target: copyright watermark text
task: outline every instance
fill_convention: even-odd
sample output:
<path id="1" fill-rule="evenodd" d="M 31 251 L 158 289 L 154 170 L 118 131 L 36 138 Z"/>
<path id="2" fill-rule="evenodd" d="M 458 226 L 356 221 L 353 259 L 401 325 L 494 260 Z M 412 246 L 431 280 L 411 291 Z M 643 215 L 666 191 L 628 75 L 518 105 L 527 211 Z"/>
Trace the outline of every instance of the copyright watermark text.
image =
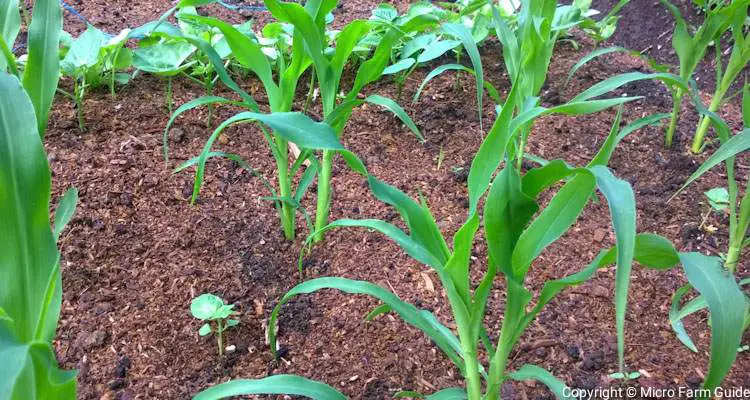
<path id="1" fill-rule="evenodd" d="M 588 389 L 576 388 L 571 388 L 567 387 L 563 389 L 563 395 L 573 397 L 582 400 L 599 400 L 622 399 L 644 398 L 661 399 L 673 399 L 682 398 L 686 399 L 701 398 L 744 399 L 750 399 L 750 388 L 739 387 L 727 388 L 718 387 L 712 390 L 708 389 L 695 389 L 683 386 L 674 388 L 632 387 L 619 387 Z"/>

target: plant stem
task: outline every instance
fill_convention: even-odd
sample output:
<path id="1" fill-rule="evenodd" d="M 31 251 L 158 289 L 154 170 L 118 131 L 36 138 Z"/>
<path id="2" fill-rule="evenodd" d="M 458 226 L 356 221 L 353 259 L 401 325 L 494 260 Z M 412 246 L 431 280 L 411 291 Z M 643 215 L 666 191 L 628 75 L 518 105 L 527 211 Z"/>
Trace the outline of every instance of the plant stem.
<path id="1" fill-rule="evenodd" d="M 307 114 L 309 107 L 311 104 L 315 88 L 315 84 L 316 74 L 313 72 L 311 72 L 311 78 L 308 93 L 305 102 L 304 106 L 303 113 Z"/>
<path id="2" fill-rule="evenodd" d="M 332 168 L 333 152 L 329 150 L 324 150 L 323 153 L 321 169 L 319 176 L 318 187 L 318 194 L 315 225 L 315 230 L 319 231 L 327 225 L 330 211 L 330 183 Z M 320 233 L 314 237 L 314 242 L 318 242 L 322 240 L 324 235 Z"/>
<path id="3" fill-rule="evenodd" d="M 79 131 L 84 133 L 86 129 L 85 125 L 83 109 L 83 98 L 84 94 L 85 80 L 79 83 L 79 79 L 76 79 L 74 85 L 74 92 L 76 107 L 76 111 L 78 123 Z"/>
<path id="4" fill-rule="evenodd" d="M 168 112 L 171 116 L 172 112 L 172 102 L 173 104 L 172 95 L 173 97 L 172 89 L 173 91 L 172 84 L 172 76 L 168 76 L 167 78 L 166 95 L 165 99 Z"/>
<path id="5" fill-rule="evenodd" d="M 291 198 L 291 185 L 288 170 L 288 142 L 279 135 L 275 134 L 275 140 L 279 155 L 277 159 L 277 166 L 279 190 L 280 197 L 285 198 Z M 291 240 L 295 239 L 295 209 L 287 202 L 281 200 L 281 206 L 280 217 L 284 233 L 286 239 Z"/>
<path id="6" fill-rule="evenodd" d="M 465 376 L 467 395 L 468 400 L 480 400 L 482 397 L 481 376 L 478 368 L 476 344 L 469 341 L 464 334 L 458 333 L 462 340 L 461 339 L 462 350 L 464 354 Z"/>
<path id="7" fill-rule="evenodd" d="M 697 130 L 696 131 L 691 149 L 694 154 L 697 154 L 701 152 L 704 142 L 706 134 L 710 125 L 710 119 L 706 116 L 702 116 Z M 723 99 L 724 91 L 720 89 L 714 95 L 708 109 L 711 112 L 716 112 L 719 108 Z"/>
<path id="8" fill-rule="evenodd" d="M 674 133 L 676 129 L 677 124 L 681 107 L 681 103 L 682 97 L 684 93 L 682 89 L 677 89 L 673 94 L 673 105 L 670 122 L 665 135 L 665 147 L 668 148 L 672 147 Z"/>
<path id="9" fill-rule="evenodd" d="M 205 95 L 207 96 L 211 96 L 213 92 L 213 81 L 210 74 L 206 74 L 204 79 Z M 212 124 L 212 120 L 214 109 L 214 104 L 209 102 L 208 107 L 208 114 L 206 124 L 207 128 L 210 128 Z"/>
<path id="10" fill-rule="evenodd" d="M 217 320 L 217 341 L 219 352 L 219 357 L 222 357 L 224 348 L 223 345 L 223 331 L 222 327 L 221 320 Z"/>

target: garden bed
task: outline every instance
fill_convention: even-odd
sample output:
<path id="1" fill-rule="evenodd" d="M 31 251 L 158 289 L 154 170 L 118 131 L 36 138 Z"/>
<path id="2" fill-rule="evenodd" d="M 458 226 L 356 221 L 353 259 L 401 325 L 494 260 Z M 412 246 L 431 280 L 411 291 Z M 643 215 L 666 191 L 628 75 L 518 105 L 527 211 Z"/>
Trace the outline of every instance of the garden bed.
<path id="1" fill-rule="evenodd" d="M 284 293 L 301 280 L 296 267 L 301 243 L 284 241 L 272 203 L 259 199 L 267 194 L 259 180 L 229 161 L 210 161 L 199 205 L 189 206 L 193 173 L 171 174 L 171 168 L 199 153 L 208 135 L 205 110 L 191 112 L 178 119 L 170 134 L 171 161 L 165 166 L 161 151 L 161 135 L 169 117 L 164 106 L 164 81 L 141 75 L 112 98 L 105 92 L 91 93 L 86 100 L 87 133 L 78 133 L 73 105 L 63 98 L 56 99 L 45 144 L 51 163 L 56 195 L 73 185 L 81 191 L 78 212 L 61 238 L 64 297 L 56 345 L 62 367 L 78 369 L 79 398 L 133 399 L 138 398 L 184 399 L 209 386 L 233 378 L 292 373 L 326 382 L 354 399 L 390 398 L 397 390 L 431 391 L 461 383 L 458 371 L 425 335 L 388 314 L 366 324 L 362 319 L 377 303 L 369 298 L 330 291 L 299 297 L 284 308 L 280 324 L 281 361 L 275 362 L 263 337 L 272 307 Z M 343 134 L 343 143 L 364 160 L 372 174 L 415 197 L 422 193 L 447 237 L 459 228 L 467 214 L 466 172 L 484 134 L 477 121 L 474 82 L 464 76 L 456 87 L 453 73 L 433 80 L 415 105 L 408 101 L 429 69 L 420 69 L 409 79 L 401 102 L 428 139 L 423 145 L 390 114 L 372 106 L 359 107 Z M 666 202 L 705 158 L 688 155 L 685 140 L 669 149 L 662 148 L 663 128 L 647 127 L 626 138 L 618 147 L 609 167 L 634 187 L 638 209 L 638 231 L 666 235 L 679 250 L 716 254 L 726 243 L 726 223 L 713 216 L 708 222 L 719 229 L 712 235 L 697 229 L 706 210 L 703 191 L 725 183 L 718 167 L 672 201 Z M 616 384 L 607 376 L 618 369 L 613 300 L 614 268 L 599 271 L 593 279 L 558 296 L 529 328 L 511 358 L 511 369 L 529 362 L 542 366 L 574 388 L 591 388 Z M 648 387 L 700 386 L 708 362 L 709 334 L 705 312 L 686 319 L 700 352 L 692 353 L 677 340 L 669 325 L 668 312 L 673 292 L 686 282 L 681 270 L 650 272 L 635 266 L 627 316 L 626 359 L 629 369 L 642 371 L 636 384 Z M 450 327 L 450 313 L 436 276 L 382 236 L 359 229 L 336 229 L 304 259 L 304 277 L 338 276 L 374 282 L 392 290 L 403 299 L 431 311 Z M 543 282 L 578 271 L 592 260 L 598 250 L 615 244 L 605 201 L 590 204 L 572 231 L 547 249 L 532 267 L 528 288 L 538 290 Z M 615 109 L 583 117 L 544 117 L 536 123 L 528 149 L 533 154 L 581 165 L 591 159 L 609 132 Z M 582 49 L 559 43 L 542 97 L 543 105 L 559 104 L 600 80 L 617 73 L 649 69 L 641 60 L 625 55 L 609 55 L 582 68 L 567 87 L 563 82 L 571 66 L 592 48 L 587 39 L 578 36 Z M 211 339 L 198 337 L 199 322 L 189 314 L 190 299 L 204 292 L 218 294 L 241 310 L 241 324 L 227 334 L 236 351 L 219 361 Z M 332 217 L 395 219 L 395 213 L 372 197 L 364 179 L 349 170 L 339 157 L 334 168 Z M 151 20 L 170 7 L 169 2 L 107 2 L 70 2 L 98 26 L 112 32 Z M 270 180 L 275 164 L 257 127 L 245 125 L 228 129 L 216 148 L 238 153 Z M 660 84 L 649 82 L 625 87 L 619 92 L 646 97 L 625 106 L 624 123 L 672 108 L 669 94 Z M 485 76 L 503 95 L 509 88 L 497 42 L 482 47 Z M 502 388 L 507 399 L 552 396 L 541 384 L 509 383 Z M 750 354 L 741 352 L 724 386 L 750 386 Z M 376 1 L 348 1 L 336 14 L 337 19 L 367 18 Z M 202 95 L 202 87 L 177 79 L 173 91 L 178 105 Z M 678 135 L 688 138 L 698 119 L 691 107 L 684 108 Z M 396 86 L 385 78 L 367 91 L 396 98 Z M 736 129 L 741 123 L 738 105 L 730 103 L 721 115 Z M 258 82 L 249 79 L 241 85 L 263 105 L 265 100 Z M 738 181 L 744 182 L 750 170 L 750 157 L 739 159 Z M 487 249 L 482 242 L 476 248 L 476 266 L 483 268 Z M 492 294 L 489 307 L 499 311 L 503 305 L 502 291 Z M 246 17 L 217 8 L 221 18 L 242 20 Z M 625 31 L 614 38 L 616 43 L 638 42 Z M 750 276 L 747 256 L 737 270 L 740 277 Z M 635 2 L 623 9 L 624 21 L 639 9 Z M 485 103 L 485 121 L 494 119 L 494 104 Z M 66 28 L 74 30 L 81 23 L 66 13 Z M 233 114 L 225 106 L 216 112 L 220 120 Z M 639 20 L 660 17 L 659 13 L 637 13 Z M 496 336 L 498 321 L 490 320 L 490 335 Z M 313 207 L 309 194 L 303 204 Z M 669 35 L 660 39 L 668 47 Z"/>

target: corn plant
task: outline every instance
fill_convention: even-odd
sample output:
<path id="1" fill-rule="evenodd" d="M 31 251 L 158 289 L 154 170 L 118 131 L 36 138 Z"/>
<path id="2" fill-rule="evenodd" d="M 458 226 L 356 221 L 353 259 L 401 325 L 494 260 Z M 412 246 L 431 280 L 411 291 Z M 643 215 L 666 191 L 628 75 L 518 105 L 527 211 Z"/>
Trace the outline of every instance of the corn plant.
<path id="1" fill-rule="evenodd" d="M 238 325 L 240 321 L 237 319 L 228 319 L 235 313 L 234 309 L 234 304 L 227 304 L 218 296 L 206 293 L 194 298 L 191 303 L 190 309 L 192 316 L 205 322 L 199 330 L 199 336 L 206 336 L 214 332 L 217 338 L 218 353 L 220 357 L 223 355 L 224 349 L 223 339 L 224 333 L 227 329 Z"/>
<path id="2" fill-rule="evenodd" d="M 57 87 L 60 72 L 58 59 L 50 56 L 57 57 L 62 29 L 62 16 L 59 5 L 53 1 L 44 0 L 35 3 L 33 12 L 37 17 L 32 19 L 28 26 L 27 45 L 27 53 L 25 57 L 24 69 L 19 71 L 16 59 L 11 50 L 20 30 L 20 23 L 19 4 L 17 0 L 7 0 L 0 4 L 0 62 L 0 71 L 5 71 L 17 76 L 21 81 L 34 107 L 39 135 L 43 137 L 47 126 L 49 111 L 51 107 Z"/>
<path id="3" fill-rule="evenodd" d="M 688 179 L 676 195 L 717 165 L 724 163 L 726 172 L 727 188 L 716 188 L 706 193 L 713 209 L 729 212 L 729 234 L 727 251 L 722 256 L 724 269 L 732 277 L 736 273 L 742 251 L 750 245 L 750 237 L 748 237 L 748 226 L 750 226 L 750 195 L 747 189 L 750 179 L 745 183 L 745 193 L 741 196 L 741 187 L 735 177 L 735 156 L 750 149 L 750 112 L 750 91 L 746 85 L 743 91 L 743 120 L 746 128 L 735 135 L 731 135 L 729 128 L 716 114 L 698 103 L 700 112 L 712 122 L 722 144 Z M 674 331 L 683 344 L 694 352 L 699 351 L 686 331 L 682 319 L 709 306 L 705 295 L 698 296 L 681 306 L 682 299 L 691 290 L 691 285 L 685 285 L 675 293 L 670 313 L 670 321 Z M 738 323 L 737 329 L 741 332 L 750 328 L 750 312 L 746 312 L 743 322 Z M 750 299 L 745 296 L 745 301 L 733 305 L 738 310 L 747 309 Z M 750 279 L 740 280 L 740 286 L 750 285 Z M 711 309 L 712 322 L 716 317 Z"/>
<path id="4" fill-rule="evenodd" d="M 717 112 L 725 102 L 729 90 L 740 74 L 750 62 L 750 33 L 746 27 L 746 18 L 750 1 L 735 1 L 732 7 L 735 7 L 730 26 L 732 33 L 732 48 L 730 56 L 724 68 L 720 43 L 720 37 L 716 37 L 715 50 L 716 87 L 707 111 Z M 703 115 L 694 136 L 691 150 L 695 153 L 700 153 L 705 143 L 705 137 L 710 124 L 710 118 Z"/>
<path id="5" fill-rule="evenodd" d="M 193 15 L 182 15 L 183 19 L 219 29 L 226 39 L 227 44 L 232 51 L 235 59 L 245 68 L 253 72 L 261 81 L 267 94 L 270 111 L 274 113 L 286 113 L 292 110 L 294 98 L 299 80 L 304 72 L 309 68 L 310 62 L 304 51 L 300 32 L 294 32 L 294 44 L 288 50 L 291 54 L 273 54 L 276 59 L 270 57 L 268 51 L 252 36 L 247 36 L 231 25 L 218 19 Z M 264 128 L 263 132 L 277 165 L 278 193 L 273 192 L 273 200 L 278 210 L 285 237 L 290 240 L 295 237 L 295 212 L 300 208 L 299 201 L 314 177 L 316 171 L 314 167 L 307 170 L 296 193 L 292 192 L 292 179 L 302 167 L 302 161 L 309 158 L 309 152 L 290 168 L 288 157 L 289 136 L 282 132 L 268 133 Z M 187 111 L 206 104 L 235 104 L 254 112 L 259 112 L 258 104 L 227 75 L 220 57 L 217 53 L 211 60 L 223 82 L 242 97 L 243 101 L 239 102 L 216 96 L 205 96 L 194 100 L 180 107 L 173 115 L 165 130 L 165 159 L 167 156 L 167 134 L 170 127 L 178 116 Z M 204 152 L 196 174 L 196 181 L 192 198 L 193 202 L 197 199 L 208 153 Z M 219 127 L 223 130 L 228 125 L 226 122 Z M 237 122 L 232 118 L 229 123 Z"/>
<path id="6" fill-rule="evenodd" d="M 12 56 L 4 59 L 12 74 L 0 69 L 0 188 L 0 219 L 4 222 L 0 226 L 0 330 L 0 356 L 4 360 L 0 373 L 0 399 L 74 399 L 76 395 L 75 371 L 62 371 L 58 366 L 52 341 L 55 335 L 62 301 L 62 283 L 56 242 L 61 232 L 74 213 L 77 193 L 74 189 L 68 191 L 58 204 L 53 228 L 50 223 L 50 172 L 42 140 L 44 133 L 49 105 L 58 81 L 58 48 L 61 19 L 60 6 L 56 0 L 39 0 L 35 4 L 29 35 L 29 55 L 22 82 L 14 68 L 16 61 Z M 0 9 L 4 21 L 20 20 L 18 4 L 12 1 L 3 3 Z M 2 43 L 10 36 L 5 26 L 1 26 Z"/>
<path id="7" fill-rule="evenodd" d="M 698 65 L 704 57 L 709 46 L 714 45 L 719 55 L 720 52 L 719 40 L 726 30 L 732 27 L 733 32 L 741 38 L 742 29 L 749 2 L 744 0 L 729 2 L 718 2 L 706 10 L 705 18 L 703 23 L 691 36 L 687 23 L 681 15 L 678 8 L 666 0 L 660 0 L 673 15 L 676 21 L 672 41 L 672 45 L 679 59 L 679 76 L 685 82 L 690 81 Z M 675 130 L 678 122 L 682 99 L 686 92 L 684 87 L 670 86 L 673 99 L 672 119 L 665 134 L 665 146 L 671 147 Z M 716 104 L 712 107 L 714 113 L 718 108 L 724 93 L 719 93 L 719 88 L 723 86 L 720 61 L 717 60 L 717 95 L 718 99 Z M 698 142 L 698 133 L 705 128 L 699 128 L 692 149 L 696 153 L 700 151 L 705 131 Z M 732 74 L 730 84 L 742 68 L 734 72 L 738 65 L 731 65 L 724 77 L 729 78 Z M 739 53 L 736 57 L 742 57 L 742 48 Z M 739 20 L 740 26 L 736 26 Z"/>
<path id="8" fill-rule="evenodd" d="M 367 60 L 361 63 L 356 73 L 352 87 L 339 99 L 339 93 L 343 91 L 341 87 L 341 78 L 347 61 L 351 58 L 356 45 L 364 38 L 370 28 L 368 21 L 356 20 L 346 25 L 336 36 L 336 48 L 328 51 L 328 42 L 325 30 L 326 17 L 338 2 L 317 0 L 306 2 L 304 7 L 295 3 L 282 2 L 277 0 L 265 0 L 266 7 L 278 21 L 294 25 L 295 34 L 304 42 L 299 44 L 312 62 L 318 81 L 324 118 L 340 137 L 355 107 L 366 101 L 383 106 L 391 111 L 397 116 L 421 139 L 421 135 L 413 122 L 398 104 L 391 100 L 380 96 L 371 96 L 362 101 L 358 97 L 365 86 L 379 79 L 387 66 L 393 46 L 407 33 L 418 30 L 433 23 L 436 19 L 429 15 L 417 15 L 399 27 L 389 28 Z M 330 184 L 334 151 L 323 151 L 319 174 L 315 226 L 318 231 L 327 224 L 330 210 L 331 192 Z M 320 234 L 315 241 L 323 239 Z"/>

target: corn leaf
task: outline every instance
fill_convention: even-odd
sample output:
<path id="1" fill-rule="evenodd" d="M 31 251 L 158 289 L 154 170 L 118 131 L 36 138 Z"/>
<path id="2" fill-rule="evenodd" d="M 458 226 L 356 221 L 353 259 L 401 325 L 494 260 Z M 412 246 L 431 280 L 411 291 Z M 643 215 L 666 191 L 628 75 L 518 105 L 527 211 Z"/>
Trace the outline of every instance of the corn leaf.
<path id="1" fill-rule="evenodd" d="M 58 0 L 40 0 L 35 2 L 32 21 L 28 29 L 28 56 L 23 78 L 23 84 L 32 102 L 37 118 L 39 136 L 43 137 L 46 129 L 49 111 L 55 95 L 60 74 L 59 57 L 59 39 L 62 28 L 62 13 Z"/>
<path id="2" fill-rule="evenodd" d="M 10 50 L 13 46 L 21 27 L 21 19 L 18 0 L 6 0 L 0 6 L 0 38 Z M 8 66 L 8 61 L 4 55 L 0 57 L 0 71 L 5 71 Z"/>
<path id="3" fill-rule="evenodd" d="M 582 67 L 589 62 L 595 59 L 604 55 L 616 52 L 624 52 L 628 53 L 631 51 L 623 47 L 617 46 L 607 47 L 596 49 L 580 59 L 571 69 L 568 74 L 566 80 L 566 85 L 568 84 L 574 74 Z"/>
<path id="4" fill-rule="evenodd" d="M 567 385 L 553 376 L 553 375 L 546 370 L 540 367 L 534 365 L 526 364 L 516 371 L 509 373 L 509 377 L 517 381 L 536 380 L 546 385 L 558 399 L 570 400 L 574 400 L 577 398 L 571 395 L 570 396 L 571 391 L 567 390 Z"/>
<path id="5" fill-rule="evenodd" d="M 53 235 L 56 241 L 59 238 L 60 234 L 65 227 L 71 220 L 75 212 L 78 199 L 78 191 L 76 188 L 68 189 L 61 199 L 55 212 L 54 229 Z"/>
<path id="6" fill-rule="evenodd" d="M 327 277 L 314 279 L 302 283 L 294 287 L 281 298 L 272 313 L 269 322 L 268 337 L 272 349 L 276 349 L 276 321 L 281 310 L 281 306 L 297 295 L 313 293 L 322 289 L 336 289 L 349 294 L 365 294 L 376 298 L 383 303 L 391 307 L 392 311 L 397 313 L 407 323 L 419 329 L 431 338 L 442 351 L 461 369 L 464 363 L 460 350 L 454 348 L 455 338 L 446 337 L 445 332 L 450 332 L 446 329 L 436 329 L 434 325 L 437 320 L 425 318 L 421 311 L 414 306 L 399 299 L 396 295 L 380 286 L 364 281 L 358 281 L 342 278 Z"/>
<path id="7" fill-rule="evenodd" d="M 214 386 L 203 391 L 194 396 L 192 400 L 211 400 L 244 395 L 290 395 L 303 396 L 318 400 L 347 400 L 345 396 L 330 386 L 323 383 L 292 375 L 275 375 L 260 379 L 250 380 L 246 379 L 234 380 Z"/>
<path id="8" fill-rule="evenodd" d="M 625 373 L 624 357 L 625 345 L 624 341 L 625 333 L 625 315 L 627 308 L 627 297 L 630 284 L 630 276 L 634 254 L 636 231 L 636 215 L 635 196 L 629 182 L 616 178 L 609 169 L 603 166 L 594 166 L 589 169 L 596 178 L 597 186 L 607 200 L 617 243 L 617 264 L 615 289 L 616 327 L 618 339 L 618 355 L 621 372 Z"/>
<path id="9" fill-rule="evenodd" d="M 462 45 L 466 51 L 472 63 L 475 72 L 476 88 L 476 96 L 480 129 L 483 124 L 483 96 L 484 80 L 483 69 L 481 59 L 477 45 L 470 31 L 464 24 L 444 24 L 443 29 L 446 33 L 456 37 L 460 40 Z"/>
<path id="10" fill-rule="evenodd" d="M 747 128 L 733 136 L 718 149 L 691 175 L 683 186 L 672 196 L 674 197 L 709 170 L 718 164 L 739 154 L 750 149 L 750 128 Z"/>
<path id="11" fill-rule="evenodd" d="M 0 321 L 0 393 L 0 399 L 75 398 L 75 373 L 59 371 L 51 344 L 58 322 L 62 292 L 57 250 L 49 216 L 50 174 L 44 149 L 38 130 L 33 103 L 16 77 L 0 71 L 0 189 L 0 253 L 0 307 L 4 314 Z"/>
<path id="12" fill-rule="evenodd" d="M 722 266 L 721 258 L 707 256 L 697 253 L 681 253 L 680 258 L 690 283 L 706 300 L 711 316 L 711 354 L 709 368 L 703 384 L 703 388 L 712 389 L 719 386 L 730 369 L 737 355 L 737 350 L 742 337 L 744 320 L 748 310 L 748 305 L 744 295 L 732 274 L 727 273 Z"/>

